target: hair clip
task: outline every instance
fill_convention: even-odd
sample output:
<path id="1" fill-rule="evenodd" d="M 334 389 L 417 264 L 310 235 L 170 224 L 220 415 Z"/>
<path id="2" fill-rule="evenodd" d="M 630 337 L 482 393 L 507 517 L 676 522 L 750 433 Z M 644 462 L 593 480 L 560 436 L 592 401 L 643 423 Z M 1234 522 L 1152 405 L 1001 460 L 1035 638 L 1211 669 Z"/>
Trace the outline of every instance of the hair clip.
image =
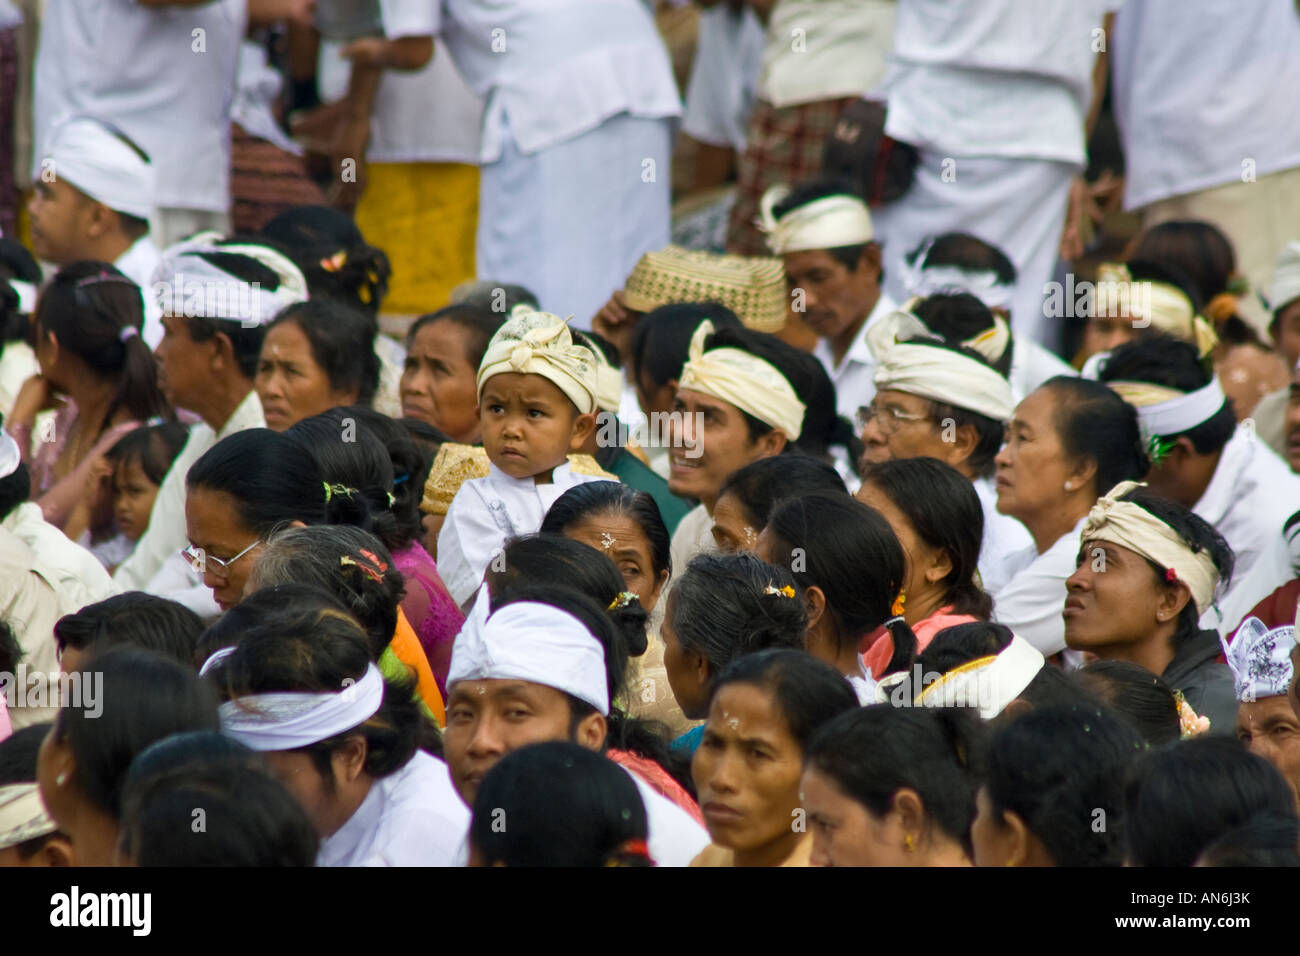
<path id="1" fill-rule="evenodd" d="M 359 553 L 374 564 L 379 569 L 381 573 L 386 573 L 388 569 L 388 564 L 379 559 L 377 555 L 372 551 L 368 549 L 361 549 Z"/>
<path id="2" fill-rule="evenodd" d="M 325 502 L 328 504 L 335 495 L 343 497 L 351 497 L 356 491 L 342 484 L 332 484 L 327 482 L 323 482 L 323 486 L 325 491 Z"/>
<path id="3" fill-rule="evenodd" d="M 1177 438 L 1164 438 L 1154 434 L 1148 441 L 1146 451 L 1153 465 L 1159 465 L 1167 458 L 1170 452 L 1177 444 Z"/>
<path id="4" fill-rule="evenodd" d="M 619 862 L 619 857 L 636 857 L 651 860 L 647 842 L 641 839 L 629 839 L 619 846 L 604 865 L 608 867 L 616 867 L 626 865 Z"/>
<path id="5" fill-rule="evenodd" d="M 1180 581 L 1174 568 L 1170 567 L 1165 574 L 1165 579 L 1167 582 L 1174 583 Z"/>
<path id="6" fill-rule="evenodd" d="M 628 591 L 623 591 L 618 594 L 608 606 L 607 611 L 630 606 L 634 602 L 639 603 L 639 597 L 635 593 Z"/>
<path id="7" fill-rule="evenodd" d="M 891 606 L 891 614 L 897 617 L 901 617 L 904 613 L 906 596 L 905 591 L 901 590 Z"/>
<path id="8" fill-rule="evenodd" d="M 132 338 L 137 337 L 139 334 L 138 330 L 133 326 L 127 325 L 119 332 L 119 340 L 124 344 Z"/>
<path id="9" fill-rule="evenodd" d="M 900 615 L 896 615 L 884 621 L 881 627 L 888 629 L 892 625 L 896 623 L 905 623 L 905 618 Z"/>
<path id="10" fill-rule="evenodd" d="M 1186 700 L 1182 691 L 1175 691 L 1174 696 L 1180 722 L 1180 739 L 1188 739 L 1205 733 L 1210 729 L 1211 723 L 1210 719 L 1203 715 L 1197 715 Z"/>
<path id="11" fill-rule="evenodd" d="M 394 477 L 392 484 L 395 486 L 404 483 L 410 479 L 410 474 L 404 473 Z"/>
<path id="12" fill-rule="evenodd" d="M 74 285 L 74 289 L 83 289 L 87 287 L 107 282 L 134 285 L 134 281 L 125 275 L 110 273 L 105 270 L 101 270 L 96 274 L 84 277 L 76 281 Z"/>
<path id="13" fill-rule="evenodd" d="M 789 598 L 794 598 L 796 591 L 789 585 L 778 588 L 772 585 L 768 585 L 764 590 L 764 595 L 777 595 Z"/>
<path id="14" fill-rule="evenodd" d="M 395 495 L 391 492 L 385 492 L 387 497 L 388 507 L 391 509 L 395 505 L 396 501 Z"/>
<path id="15" fill-rule="evenodd" d="M 321 259 L 319 264 L 321 268 L 328 272 L 333 273 L 338 271 L 347 263 L 347 254 L 346 250 L 341 250 L 331 256 Z"/>
<path id="16" fill-rule="evenodd" d="M 357 560 L 347 555 L 340 557 L 340 566 L 353 566 L 358 568 L 365 574 L 373 580 L 377 582 L 382 582 L 382 573 L 378 571 L 373 567 Z"/>

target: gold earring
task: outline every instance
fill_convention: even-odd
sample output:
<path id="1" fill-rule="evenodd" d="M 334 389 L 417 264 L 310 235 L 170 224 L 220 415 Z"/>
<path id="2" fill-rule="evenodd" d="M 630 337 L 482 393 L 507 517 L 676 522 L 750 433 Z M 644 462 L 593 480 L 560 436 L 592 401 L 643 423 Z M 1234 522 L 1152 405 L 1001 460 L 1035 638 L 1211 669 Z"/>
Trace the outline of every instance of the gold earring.
<path id="1" fill-rule="evenodd" d="M 906 834 L 904 840 L 905 849 L 911 853 L 914 849 L 914 842 L 912 834 Z"/>

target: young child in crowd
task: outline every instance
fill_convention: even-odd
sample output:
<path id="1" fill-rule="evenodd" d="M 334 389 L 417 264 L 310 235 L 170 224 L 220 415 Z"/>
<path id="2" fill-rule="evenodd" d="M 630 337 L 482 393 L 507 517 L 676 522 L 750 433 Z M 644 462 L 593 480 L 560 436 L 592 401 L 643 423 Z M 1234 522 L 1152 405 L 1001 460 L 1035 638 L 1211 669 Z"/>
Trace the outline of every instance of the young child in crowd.
<path id="1" fill-rule="evenodd" d="M 122 437 L 106 454 L 107 463 L 111 467 L 113 515 L 118 534 L 92 547 L 92 552 L 111 571 L 131 554 L 137 542 L 147 529 L 154 501 L 164 477 L 184 445 L 187 434 L 186 426 L 176 421 L 134 429 Z"/>

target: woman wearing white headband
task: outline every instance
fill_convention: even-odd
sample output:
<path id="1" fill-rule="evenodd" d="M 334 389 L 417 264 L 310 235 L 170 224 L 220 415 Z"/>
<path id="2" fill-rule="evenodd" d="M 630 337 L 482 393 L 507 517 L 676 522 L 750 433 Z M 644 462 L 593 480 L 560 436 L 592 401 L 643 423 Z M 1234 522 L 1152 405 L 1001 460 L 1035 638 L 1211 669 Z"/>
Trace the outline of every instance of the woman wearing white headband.
<path id="1" fill-rule="evenodd" d="M 297 600 L 244 633 L 238 645 L 216 652 L 202 670 L 224 701 L 220 708 L 221 732 L 264 754 L 272 771 L 299 800 L 321 839 L 317 865 L 448 866 L 454 861 L 469 822 L 469 813 L 454 792 L 444 763 L 420 749 L 427 725 L 409 687 L 385 680 L 373 663 L 365 634 L 354 619 L 323 601 Z"/>
<path id="2" fill-rule="evenodd" d="M 1238 563 L 1233 581 L 1218 604 L 1219 613 L 1202 620 L 1203 626 L 1226 630 L 1234 628 L 1257 602 L 1293 577 L 1300 560 L 1300 536 L 1296 522 L 1300 499 L 1300 479 L 1256 437 L 1251 424 L 1239 425 L 1219 383 L 1191 345 L 1162 335 L 1150 335 L 1115 350 L 1101 367 L 1100 378 L 1137 410 L 1139 422 L 1152 462 L 1150 480 L 1152 491 L 1181 504 L 1212 524 L 1236 554 Z"/>
<path id="3" fill-rule="evenodd" d="M 1232 734 L 1237 712 L 1231 672 L 1218 660 L 1220 646 L 1217 632 L 1201 629 L 1199 622 L 1218 590 L 1232 578 L 1233 554 L 1223 538 L 1202 518 L 1130 481 L 1118 484 L 1092 508 L 1082 528 L 1077 569 L 1066 582 L 1068 592 L 1063 611 L 1065 640 L 1070 648 L 1106 659 L 1129 660 L 1156 674 L 1183 697 L 1197 715 L 1209 718 L 1212 733 Z"/>

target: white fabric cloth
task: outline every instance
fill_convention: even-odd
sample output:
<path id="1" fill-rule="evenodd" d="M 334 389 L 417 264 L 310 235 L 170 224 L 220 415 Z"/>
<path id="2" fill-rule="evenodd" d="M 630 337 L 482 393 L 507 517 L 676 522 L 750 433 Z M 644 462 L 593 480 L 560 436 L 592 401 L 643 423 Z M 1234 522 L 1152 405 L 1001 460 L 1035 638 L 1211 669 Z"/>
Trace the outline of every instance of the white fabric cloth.
<path id="1" fill-rule="evenodd" d="M 1300 572 L 1300 527 L 1285 528 L 1288 520 L 1300 506 L 1300 476 L 1292 473 L 1285 462 L 1254 436 L 1250 430 L 1239 426 L 1223 450 L 1213 476 L 1193 511 L 1217 528 L 1234 552 L 1235 564 L 1231 582 L 1217 602 L 1220 614 L 1203 614 L 1200 626 L 1225 632 L 1235 628 L 1253 606 Z"/>
<path id="2" fill-rule="evenodd" d="M 408 763 L 394 774 L 375 780 L 359 808 L 337 832 L 320 842 L 316 866 L 450 866 L 455 864 L 469 823 L 469 811 L 455 790 L 445 762 L 418 750 Z"/>
<path id="3" fill-rule="evenodd" d="M 533 478 L 512 478 L 492 463 L 488 476 L 465 482 L 457 492 L 450 505 L 438 538 L 438 569 L 452 599 L 462 606 L 476 593 L 493 558 L 512 537 L 537 531 L 547 511 L 557 498 L 570 488 L 589 481 L 602 480 L 599 476 L 574 474 L 568 461 L 554 469 L 551 484 L 535 484 Z"/>
<path id="4" fill-rule="evenodd" d="M 245 328 L 269 324 L 285 307 L 307 301 L 308 286 L 302 273 L 292 261 L 271 247 L 259 243 L 215 245 L 215 236 L 205 234 L 171 247 L 161 254 L 152 282 L 146 289 L 147 296 L 155 298 L 160 309 L 175 315 L 239 322 Z M 273 289 L 244 281 L 202 258 L 201 254 L 214 252 L 245 255 L 256 260 L 276 274 L 280 283 Z"/>
<path id="5" fill-rule="evenodd" d="M 774 208 L 791 194 L 791 187 L 780 184 L 771 187 L 763 194 L 760 205 L 761 229 L 765 233 L 767 246 L 774 256 L 801 251 L 831 249 L 868 243 L 875 237 L 871 217 L 865 202 L 853 195 L 843 194 L 825 196 L 789 210 L 778 217 Z"/>
<path id="6" fill-rule="evenodd" d="M 246 428 L 265 427 L 265 418 L 256 391 L 251 389 L 225 423 L 215 432 L 210 424 L 202 423 L 192 427 L 185 444 L 161 483 L 152 508 L 148 528 L 139 540 L 132 555 L 117 568 L 113 579 L 123 590 L 145 590 L 157 595 L 174 599 L 193 607 L 196 600 L 206 611 L 202 616 L 212 616 L 219 612 L 209 589 L 202 585 L 201 578 L 179 552 L 188 545 L 185 513 L 186 475 L 190 467 L 219 440 Z M 170 565 L 168 574 L 154 581 L 166 564 Z M 181 600 L 181 592 L 188 592 L 189 600 Z"/>
<path id="7" fill-rule="evenodd" d="M 9 29 L 19 25 L 23 22 L 23 18 L 21 10 L 8 0 L 0 0 L 0 30 Z"/>
<path id="8" fill-rule="evenodd" d="M 49 817 L 39 793 L 37 784 L 33 782 L 0 785 L 0 850 L 7 849 L 57 830 L 57 824 Z M 4 706 L 0 704 L 0 714 Z"/>
<path id="9" fill-rule="evenodd" d="M 246 0 L 226 0 L 182 7 L 155 8 L 129 0 L 58 0 L 45 3 L 33 79 L 33 153 L 37 170 L 54 124 L 67 116 L 81 114 L 102 118 L 120 128 L 148 154 L 156 170 L 155 205 L 222 212 L 230 206 L 230 108 L 233 100 L 239 45 L 245 29 Z"/>
<path id="10" fill-rule="evenodd" d="M 512 316 L 498 329 L 489 342 L 476 377 L 478 395 L 481 400 L 486 382 L 495 375 L 508 373 L 531 374 L 544 377 L 562 391 L 582 414 L 595 411 L 598 384 L 595 359 L 590 349 L 575 343 L 567 325 L 560 317 L 549 313 L 527 310 Z"/>
<path id="11" fill-rule="evenodd" d="M 74 116 L 65 119 L 53 128 L 44 160 L 49 161 L 54 176 L 67 182 L 92 199 L 118 212 L 147 220 L 154 212 L 155 174 L 154 168 L 117 134 L 97 119 L 86 116 Z"/>
<path id="12" fill-rule="evenodd" d="M 1226 661 L 1234 676 L 1234 689 L 1239 702 L 1254 701 L 1260 699 L 1287 695 L 1293 675 L 1291 652 L 1296 643 L 1294 626 L 1281 626 L 1270 630 L 1257 617 L 1248 617 L 1241 624 L 1231 642 L 1221 636 Z"/>
<path id="13" fill-rule="evenodd" d="M 1285 245 L 1278 253 L 1272 282 L 1269 292 L 1269 305 L 1275 313 L 1300 297 L 1300 240 L 1293 240 Z"/>
<path id="14" fill-rule="evenodd" d="M 670 553 L 673 571 L 670 586 L 684 574 L 691 559 L 701 553 L 710 553 L 717 550 L 712 534 L 713 520 L 703 504 L 699 504 L 685 515 L 679 522 L 671 538 Z"/>
<path id="15" fill-rule="evenodd" d="M 15 473 L 18 467 L 22 462 L 22 453 L 18 443 L 8 431 L 0 427 L 0 479 L 6 478 Z"/>
<path id="16" fill-rule="evenodd" d="M 1300 89 L 1300 17 L 1294 3 L 1270 0 L 1243 5 L 1229 0 L 1142 0 L 1126 4 L 1116 17 L 1111 37 L 1113 105 L 1125 152 L 1125 207 L 1133 209 L 1164 199 L 1243 180 L 1245 159 L 1251 160 L 1256 177 L 1300 166 L 1300 98 L 1282 91 Z"/>
<path id="17" fill-rule="evenodd" d="M 1136 409 L 1143 437 L 1147 439 L 1157 436 L 1168 436 L 1181 434 L 1194 428 L 1207 421 L 1223 408 L 1226 399 L 1216 374 L 1207 385 L 1190 392 L 1184 392 L 1144 382 L 1131 382 L 1120 380 L 1112 380 L 1106 383 Z"/>
<path id="18" fill-rule="evenodd" d="M 700 12 L 698 42 L 686 96 L 682 130 L 700 142 L 722 147 L 729 146 L 738 153 L 745 149 L 748 121 L 756 98 L 766 36 L 765 30 L 751 6 L 745 5 L 738 12 L 730 4 L 721 3 Z"/>
<path id="19" fill-rule="evenodd" d="M 946 673 L 938 680 L 924 688 L 916 695 L 915 704 L 921 706 L 978 707 L 982 719 L 992 720 L 1017 698 L 1045 665 L 1044 654 L 1022 638 L 1014 634 L 1009 645 L 997 654 Z"/>
<path id="20" fill-rule="evenodd" d="M 1065 649 L 1063 612 L 1066 595 L 1065 581 L 1076 571 L 1083 517 L 1072 531 L 1062 536 L 1042 554 L 1037 554 L 1033 545 L 1019 554 L 1008 556 L 1007 566 L 1011 574 L 1009 582 L 994 594 L 993 620 L 1006 626 L 1029 642 L 1046 657 Z"/>
<path id="21" fill-rule="evenodd" d="M 992 476 L 974 479 L 973 484 L 984 515 L 984 526 L 978 568 L 983 588 L 989 594 L 996 594 L 1009 583 L 1016 558 L 1033 548 L 1032 537 L 1021 522 L 996 510 L 997 496 Z"/>
<path id="22" fill-rule="evenodd" d="M 0 352 L 0 414 L 6 418 L 10 414 L 18 393 L 25 381 L 33 375 L 39 374 L 40 369 L 34 353 L 30 346 L 20 341 L 9 341 L 4 343 Z"/>
<path id="23" fill-rule="evenodd" d="M 828 340 L 819 338 L 813 350 L 814 356 L 819 359 L 831 378 L 836 390 L 837 413 L 852 422 L 859 407 L 870 403 L 876 392 L 874 381 L 877 362 L 867 342 L 867 335 L 874 326 L 897 309 L 897 302 L 883 290 L 840 363 L 836 367 Z"/>
<path id="24" fill-rule="evenodd" d="M 660 867 L 684 867 L 711 842 L 707 830 L 684 810 L 655 790 L 638 775 L 624 768 L 635 783 L 644 803 L 647 817 L 647 846 L 651 857 Z"/>
<path id="25" fill-rule="evenodd" d="M 900 4 L 894 0 L 779 0 L 770 15 L 759 88 L 761 98 L 779 107 L 850 96 L 862 96 L 884 76 L 887 56 L 893 45 L 896 15 Z"/>
<path id="26" fill-rule="evenodd" d="M 783 433 L 791 443 L 797 440 L 801 432 L 806 407 L 782 372 L 774 365 L 743 349 L 728 346 L 706 349 L 706 341 L 714 332 L 713 322 L 706 319 L 695 330 L 690 343 L 688 360 L 683 367 L 678 386 L 679 390 L 693 390 L 729 403 Z"/>
<path id="27" fill-rule="evenodd" d="M 1078 376 L 1078 372 L 1055 354 L 1034 340 L 1017 338 L 1014 342 L 1009 379 L 1012 390 L 1013 401 L 1017 404 L 1046 381 L 1057 376 Z"/>
<path id="28" fill-rule="evenodd" d="M 67 538 L 61 530 L 45 520 L 39 505 L 29 501 L 15 507 L 0 523 L 4 528 L 29 546 L 45 568 L 53 574 L 52 582 L 64 598 L 67 606 L 79 607 L 111 597 L 120 591 L 102 565 L 89 551 Z"/>
<path id="29" fill-rule="evenodd" d="M 266 141 L 279 148 L 295 155 L 301 155 L 304 150 L 283 131 L 275 116 L 274 105 L 283 85 L 281 73 L 269 65 L 267 48 L 264 41 L 246 38 L 241 41 L 237 61 L 235 94 L 232 102 L 230 118 L 248 134 Z"/>
<path id="30" fill-rule="evenodd" d="M 356 728 L 374 715 L 382 704 L 386 686 L 378 667 L 372 663 L 360 679 L 337 692 L 321 693 L 299 692 L 275 692 L 254 694 L 221 703 L 219 710 L 222 733 L 258 752 L 285 751 L 310 746 Z M 204 665 L 199 674 L 205 673 L 219 658 L 214 654 Z"/>
<path id="31" fill-rule="evenodd" d="M 511 679 L 543 684 L 584 701 L 606 716 L 610 707 L 604 647 L 577 618 L 554 606 L 536 602 L 514 602 L 489 612 L 490 595 L 486 585 L 480 586 L 475 605 L 456 637 L 447 678 L 447 686 L 466 680 Z"/>
<path id="32" fill-rule="evenodd" d="M 149 293 L 155 272 L 162 257 L 149 236 L 145 233 L 114 261 L 115 267 L 138 285 L 142 291 L 144 314 L 143 337 L 151 349 L 156 349 L 162 338 L 164 332 L 161 320 L 162 310 L 157 298 Z"/>
<path id="33" fill-rule="evenodd" d="M 1007 422 L 1015 411 L 1009 381 L 988 365 L 947 348 L 927 344 L 923 341 L 896 343 L 881 355 L 875 375 L 875 386 L 878 391 L 895 390 L 971 411 L 999 422 Z"/>

